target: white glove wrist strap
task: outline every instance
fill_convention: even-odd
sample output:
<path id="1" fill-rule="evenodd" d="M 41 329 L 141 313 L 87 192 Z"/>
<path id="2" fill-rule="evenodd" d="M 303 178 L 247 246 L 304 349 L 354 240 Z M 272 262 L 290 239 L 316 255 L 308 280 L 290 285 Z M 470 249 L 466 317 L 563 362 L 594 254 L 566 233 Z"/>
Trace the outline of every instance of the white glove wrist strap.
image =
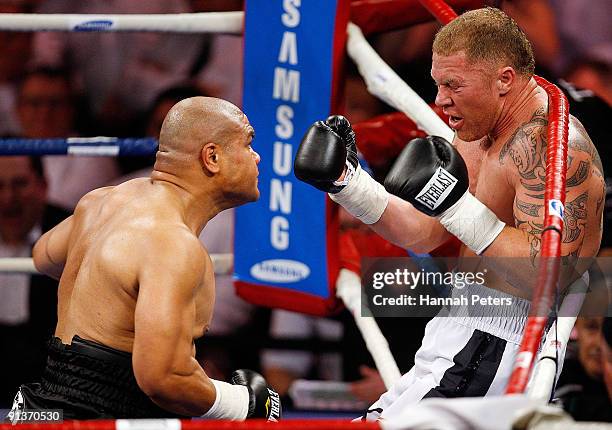
<path id="1" fill-rule="evenodd" d="M 216 419 L 243 420 L 247 417 L 249 407 L 250 397 L 249 392 L 247 387 L 242 385 L 234 385 L 226 382 L 210 379 L 215 386 L 216 394 L 215 402 L 208 411 L 201 416 L 205 418 Z"/>
<path id="2" fill-rule="evenodd" d="M 480 254 L 494 241 L 504 228 L 505 223 L 498 219 L 494 213 L 467 190 L 464 195 L 452 206 L 440 215 L 438 218 L 441 224 L 476 254 Z"/>
<path id="3" fill-rule="evenodd" d="M 348 185 L 348 184 L 354 175 L 355 175 L 356 171 L 355 167 L 354 167 L 347 159 L 345 163 L 346 169 L 345 175 L 342 181 L 334 181 L 333 184 L 337 186 L 344 186 Z M 359 164 L 357 168 L 360 168 Z"/>
<path id="4" fill-rule="evenodd" d="M 389 194 L 381 184 L 377 182 L 366 172 L 358 165 L 356 171 L 345 187 L 340 192 L 333 194 L 329 194 L 331 199 L 342 206 L 352 215 L 361 221 L 366 224 L 374 224 L 379 220 L 387 206 L 389 198 Z"/>

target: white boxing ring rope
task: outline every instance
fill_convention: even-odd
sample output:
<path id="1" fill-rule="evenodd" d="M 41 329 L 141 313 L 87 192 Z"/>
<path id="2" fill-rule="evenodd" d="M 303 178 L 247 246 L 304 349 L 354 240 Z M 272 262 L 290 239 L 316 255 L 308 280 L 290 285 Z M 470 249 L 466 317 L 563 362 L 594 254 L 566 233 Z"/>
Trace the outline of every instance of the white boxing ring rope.
<path id="1" fill-rule="evenodd" d="M 558 313 L 560 315 L 552 325 L 545 337 L 543 341 L 542 348 L 535 363 L 531 378 L 527 387 L 527 395 L 531 398 L 542 401 L 547 402 L 551 399 L 559 364 L 559 352 L 561 348 L 566 346 L 572 330 L 583 303 L 585 297 L 584 284 L 577 282 L 573 282 L 570 286 L 564 300 Z M 588 285 L 588 271 L 586 278 L 583 278 Z"/>
<path id="2" fill-rule="evenodd" d="M 357 66 L 359 71 L 367 85 L 367 89 L 370 93 L 404 113 L 422 130 L 429 134 L 443 137 L 450 142 L 454 139 L 454 133 L 416 92 L 411 88 L 381 59 L 365 38 L 360 28 L 353 23 L 349 23 L 347 30 L 348 37 L 347 44 L 347 52 Z"/>
<path id="3" fill-rule="evenodd" d="M 0 14 L 0 31 L 72 31 L 76 32 L 97 31 L 144 31 L 190 33 L 213 33 L 242 34 L 244 12 L 228 12 L 173 14 L 86 15 L 80 14 Z M 425 133 L 441 136 L 452 142 L 454 133 L 433 111 L 378 55 L 368 43 L 357 25 L 349 23 L 347 30 L 348 35 L 347 46 L 348 54 L 356 64 L 371 93 L 405 114 L 416 123 Z M 361 309 L 360 304 L 361 292 L 359 276 L 343 268 L 338 277 L 337 292 L 353 315 L 387 387 L 401 376 L 387 344 L 373 318 L 360 317 Z M 534 398 L 543 399 L 549 397 L 558 363 L 546 359 L 556 354 L 554 338 L 555 331 L 551 329 L 546 339 L 546 343 L 537 366 L 538 374 L 534 374 L 529 395 Z M 31 258 L 0 259 L 0 272 L 37 273 Z M 575 318 L 562 316 L 555 324 L 557 341 L 567 343 Z M 233 256 L 229 254 L 212 254 L 216 274 L 228 274 L 233 266 Z M 566 306 L 581 306 L 583 296 Z"/>
<path id="4" fill-rule="evenodd" d="M 32 258 L 26 258 L 0 258 L 0 272 L 25 273 L 29 273 L 33 274 L 38 273 L 34 265 Z M 230 252 L 223 254 L 210 254 L 211 259 L 214 267 L 214 274 L 221 275 L 231 274 L 233 266 L 233 256 Z"/>
<path id="5" fill-rule="evenodd" d="M 188 33 L 213 33 L 242 34 L 244 11 L 229 12 L 190 13 L 174 14 L 114 14 L 110 15 L 88 14 L 29 14 L 7 13 L 0 14 L 0 31 L 67 31 L 84 32 L 99 31 L 119 32 L 138 31 Z"/>
<path id="6" fill-rule="evenodd" d="M 371 353 L 376 366 L 387 389 L 391 387 L 395 381 L 400 379 L 401 373 L 390 351 L 388 343 L 386 339 L 380 330 L 375 320 L 370 315 L 363 317 L 361 308 L 363 302 L 360 277 L 356 273 L 346 269 L 341 269 L 338 278 L 336 285 L 337 296 L 342 300 L 353 316 L 366 344 L 367 348 Z M 376 350 L 376 354 L 371 352 Z"/>

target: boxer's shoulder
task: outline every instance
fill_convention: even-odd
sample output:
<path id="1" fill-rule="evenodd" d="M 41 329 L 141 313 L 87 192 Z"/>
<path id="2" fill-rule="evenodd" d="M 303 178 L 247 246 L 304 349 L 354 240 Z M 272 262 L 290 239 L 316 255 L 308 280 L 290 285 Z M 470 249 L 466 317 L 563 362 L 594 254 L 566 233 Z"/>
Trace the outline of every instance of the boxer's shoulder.
<path id="1" fill-rule="evenodd" d="M 210 258 L 197 236 L 190 230 L 186 226 L 179 223 L 163 223 L 152 229 L 147 236 L 143 251 L 143 262 L 152 268 L 161 267 L 167 270 L 171 266 L 171 270 L 179 272 L 183 270 L 190 272 L 196 272 L 203 274 L 208 264 L 212 265 Z"/>
<path id="2" fill-rule="evenodd" d="M 75 211 L 80 211 L 88 208 L 95 204 L 99 201 L 106 196 L 116 188 L 115 186 L 104 187 L 95 189 L 85 194 L 79 201 L 76 206 Z"/>
<path id="3" fill-rule="evenodd" d="M 570 115 L 568 142 L 568 154 L 576 156 L 580 156 L 580 154 L 572 154 L 576 152 L 586 154 L 588 158 L 592 160 L 602 173 L 601 161 L 596 148 L 583 125 L 576 117 Z"/>

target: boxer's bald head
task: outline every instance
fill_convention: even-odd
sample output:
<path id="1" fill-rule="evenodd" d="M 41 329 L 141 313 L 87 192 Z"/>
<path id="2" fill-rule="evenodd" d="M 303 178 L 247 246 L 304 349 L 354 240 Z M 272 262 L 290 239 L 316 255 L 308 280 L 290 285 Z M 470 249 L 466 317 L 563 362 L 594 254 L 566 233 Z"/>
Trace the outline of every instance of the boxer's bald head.
<path id="1" fill-rule="evenodd" d="M 232 201 L 253 200 L 258 197 L 256 186 L 258 155 L 249 147 L 254 136 L 254 131 L 246 116 L 238 107 L 224 100 L 210 97 L 194 97 L 180 101 L 170 109 L 164 121 L 160 132 L 159 147 L 156 157 L 152 179 L 165 180 L 184 185 L 188 183 L 195 187 L 201 188 L 208 179 L 212 179 L 214 186 Z M 237 196 L 229 196 L 231 190 L 239 191 Z M 245 182 L 249 188 L 243 190 Z"/>
<path id="2" fill-rule="evenodd" d="M 214 142 L 222 146 L 232 139 L 232 135 L 239 132 L 242 125 L 243 113 L 235 106 L 227 101 L 210 97 L 193 97 L 181 101 L 172 107 L 164 120 L 160 134 L 159 152 L 174 152 L 199 157 L 200 150 L 206 143 Z"/>

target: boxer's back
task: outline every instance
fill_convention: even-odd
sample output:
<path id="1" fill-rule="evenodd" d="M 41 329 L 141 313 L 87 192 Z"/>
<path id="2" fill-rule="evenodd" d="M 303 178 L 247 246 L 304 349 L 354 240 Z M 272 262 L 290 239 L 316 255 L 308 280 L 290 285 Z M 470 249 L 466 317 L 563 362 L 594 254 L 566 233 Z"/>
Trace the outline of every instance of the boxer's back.
<path id="1" fill-rule="evenodd" d="M 117 186 L 95 190 L 84 197 L 75 210 L 73 229 L 69 243 L 67 261 L 61 278 L 58 299 L 58 325 L 55 334 L 68 344 L 75 334 L 117 349 L 131 351 L 134 337 L 134 315 L 139 286 L 138 277 L 143 261 L 154 246 L 160 246 L 155 237 L 157 231 L 171 232 L 176 229 L 179 236 L 187 230 L 177 209 L 167 202 L 162 190 L 149 179 L 137 179 Z"/>

